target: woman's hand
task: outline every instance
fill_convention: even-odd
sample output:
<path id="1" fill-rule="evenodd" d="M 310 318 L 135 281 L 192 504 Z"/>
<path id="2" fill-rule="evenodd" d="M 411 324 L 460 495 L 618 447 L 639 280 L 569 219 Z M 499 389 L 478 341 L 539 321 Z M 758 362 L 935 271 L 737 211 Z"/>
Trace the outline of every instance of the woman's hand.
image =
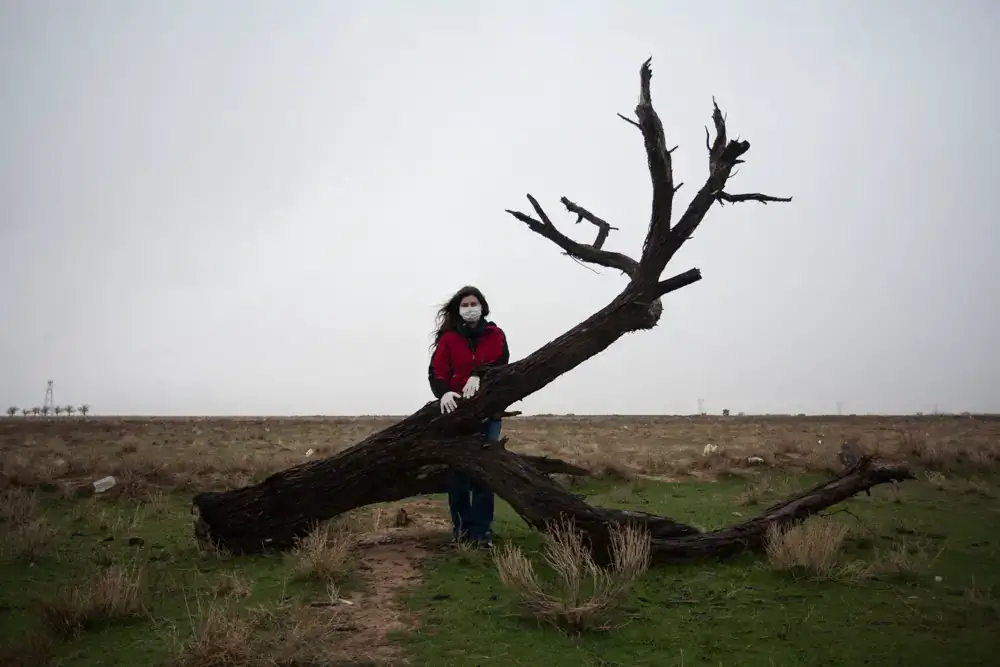
<path id="1" fill-rule="evenodd" d="M 480 387 L 480 378 L 474 375 L 469 377 L 469 378 L 465 384 L 462 393 L 462 397 L 466 399 L 473 397 Z"/>
<path id="2" fill-rule="evenodd" d="M 458 392 L 448 391 L 440 398 L 440 409 L 443 414 L 451 413 L 453 411 L 457 408 L 457 404 L 456 400 L 459 396 Z"/>

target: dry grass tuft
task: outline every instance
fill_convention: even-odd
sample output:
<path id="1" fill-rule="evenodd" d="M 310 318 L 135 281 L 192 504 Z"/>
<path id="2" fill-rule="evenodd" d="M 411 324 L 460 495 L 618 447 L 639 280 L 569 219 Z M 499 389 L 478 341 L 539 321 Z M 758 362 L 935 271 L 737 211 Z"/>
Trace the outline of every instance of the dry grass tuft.
<path id="1" fill-rule="evenodd" d="M 924 544 L 903 539 L 897 539 L 889 549 L 876 549 L 872 567 L 872 576 L 887 575 L 903 578 L 911 578 L 918 575 L 927 573 L 938 559 L 943 551 L 944 546 L 933 552 Z"/>
<path id="2" fill-rule="evenodd" d="M 891 548 L 885 549 L 876 547 L 872 561 L 857 560 L 841 565 L 837 576 L 844 580 L 856 582 L 886 577 L 909 580 L 928 572 L 941 554 L 943 549 L 933 552 L 921 545 L 900 540 L 896 540 Z"/>
<path id="3" fill-rule="evenodd" d="M 211 592 L 214 597 L 226 597 L 234 599 L 244 599 L 250 597 L 253 592 L 253 581 L 243 577 L 238 573 L 234 571 L 221 574 L 217 580 L 212 583 Z"/>
<path id="4" fill-rule="evenodd" d="M 1000 607 L 994 598 L 990 589 L 984 589 L 979 587 L 973 577 L 970 585 L 966 587 L 962 590 L 962 595 L 965 600 L 973 605 L 991 608 L 996 611 L 1000 611 Z"/>
<path id="5" fill-rule="evenodd" d="M 936 489 L 941 490 L 947 489 L 950 485 L 950 480 L 942 473 L 937 471 L 929 470 L 925 472 L 925 477 L 928 483 Z"/>
<path id="6" fill-rule="evenodd" d="M 45 517 L 35 492 L 19 487 L 11 487 L 0 493 L 0 524 L 5 524 L 6 528 L 4 538 L 0 543 L 0 553 L 4 560 L 22 563 L 34 563 L 43 556 L 55 536 L 55 532 Z"/>
<path id="7" fill-rule="evenodd" d="M 0 644 L 0 666 L 7 667 L 46 667 L 55 659 L 56 645 L 52 637 L 47 634 L 36 631 L 20 634 L 16 642 L 11 637 Z"/>
<path id="8" fill-rule="evenodd" d="M 196 621 L 192 621 L 192 635 L 185 641 L 176 640 L 173 655 L 169 663 L 173 667 L 232 667 L 253 665 L 258 656 L 255 644 L 256 635 L 254 627 L 245 617 L 241 616 L 233 606 L 219 603 L 210 603 L 204 608 Z"/>
<path id="9" fill-rule="evenodd" d="M 762 474 L 749 482 L 737 498 L 737 503 L 741 506 L 756 506 L 774 497 L 789 492 L 787 482 L 780 480 L 775 480 L 770 474 Z"/>
<path id="10" fill-rule="evenodd" d="M 607 617 L 626 597 L 633 585 L 647 570 L 650 560 L 650 537 L 645 529 L 632 525 L 613 527 L 610 532 L 612 560 L 609 568 L 598 566 L 571 521 L 552 525 L 545 537 L 544 560 L 554 575 L 554 582 L 547 586 L 541 582 L 531 562 L 517 546 L 507 543 L 495 551 L 494 558 L 501 580 L 515 595 L 522 607 L 535 617 L 576 635 L 588 630 L 607 629 Z"/>
<path id="11" fill-rule="evenodd" d="M 635 474 L 629 467 L 618 460 L 602 455 L 589 462 L 587 466 L 592 472 L 594 476 L 603 479 L 610 481 L 629 481 L 635 478 Z"/>
<path id="12" fill-rule="evenodd" d="M 45 555 L 55 536 L 56 532 L 44 517 L 40 517 L 23 524 L 15 526 L 0 543 L 0 553 L 4 560 L 20 563 L 34 564 Z"/>
<path id="13" fill-rule="evenodd" d="M 900 484 L 896 483 L 886 486 L 885 495 L 886 501 L 895 504 L 901 504 L 905 499 L 905 494 Z"/>
<path id="14" fill-rule="evenodd" d="M 990 499 L 998 497 L 996 489 L 992 487 L 988 481 L 978 478 L 965 479 L 955 480 L 953 486 L 955 490 L 965 494 L 976 495 Z"/>
<path id="15" fill-rule="evenodd" d="M 345 649 L 335 636 L 353 628 L 345 619 L 339 607 L 316 608 L 286 607 L 257 618 L 264 633 L 262 638 L 266 643 L 259 652 L 268 656 L 267 667 L 275 665 L 291 667 L 313 665 L 354 664 L 369 664 L 352 659 L 359 656 L 351 654 L 358 649 Z"/>
<path id="16" fill-rule="evenodd" d="M 766 551 L 769 564 L 773 569 L 793 573 L 802 573 L 822 578 L 834 577 L 838 572 L 840 551 L 848 532 L 846 525 L 814 518 L 790 527 L 783 527 L 773 522 L 768 528 L 766 539 Z"/>
<path id="17" fill-rule="evenodd" d="M 63 591 L 57 595 L 42 601 L 39 608 L 40 615 L 45 623 L 56 635 L 66 638 L 74 636 L 82 632 L 113 624 L 127 622 L 144 615 L 146 590 L 145 571 L 140 564 L 126 565 L 112 565 L 90 581 Z"/>
<path id="18" fill-rule="evenodd" d="M 305 537 L 298 540 L 292 554 L 295 561 L 295 573 L 299 579 L 310 579 L 325 583 L 336 581 L 344 575 L 350 562 L 357 539 L 357 535 L 344 525 L 328 522 L 318 525 Z"/>
<path id="19" fill-rule="evenodd" d="M 246 613 L 230 602 L 214 601 L 199 609 L 198 619 L 192 619 L 191 635 L 183 642 L 175 636 L 173 654 L 168 663 L 171 667 L 269 667 L 337 664 L 339 645 L 333 638 L 334 633 L 343 631 L 345 627 L 338 613 L 327 609 L 304 608 L 281 605 L 275 608 L 255 608 Z"/>
<path id="20" fill-rule="evenodd" d="M 41 516 L 41 508 L 36 493 L 20 487 L 12 487 L 0 492 L 0 522 L 10 524 L 14 526 L 21 526 L 29 523 Z"/>

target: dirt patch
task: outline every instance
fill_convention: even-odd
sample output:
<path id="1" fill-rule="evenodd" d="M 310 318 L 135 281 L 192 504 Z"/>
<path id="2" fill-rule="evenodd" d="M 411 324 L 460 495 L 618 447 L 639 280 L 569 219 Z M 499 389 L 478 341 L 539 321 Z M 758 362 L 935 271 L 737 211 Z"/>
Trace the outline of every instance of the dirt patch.
<path id="1" fill-rule="evenodd" d="M 342 651 L 356 660 L 366 660 L 377 664 L 407 662 L 401 650 L 391 642 L 390 635 L 395 632 L 410 630 L 416 626 L 417 619 L 407 614 L 398 598 L 403 593 L 419 586 L 422 581 L 422 564 L 431 554 L 430 545 L 446 536 L 450 525 L 445 515 L 441 502 L 428 499 L 416 499 L 381 510 L 388 516 L 398 517 L 400 507 L 405 512 L 406 522 L 403 526 L 389 525 L 362 536 L 359 541 L 359 571 L 364 581 L 366 591 L 352 593 L 347 599 L 350 604 L 345 604 L 344 612 L 351 631 L 342 637 Z"/>

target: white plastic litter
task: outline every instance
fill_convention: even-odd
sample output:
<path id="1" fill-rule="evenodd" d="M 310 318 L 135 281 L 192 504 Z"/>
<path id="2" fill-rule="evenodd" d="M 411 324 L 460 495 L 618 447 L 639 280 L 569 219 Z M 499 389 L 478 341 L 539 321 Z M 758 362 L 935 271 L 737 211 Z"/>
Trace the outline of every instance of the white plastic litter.
<path id="1" fill-rule="evenodd" d="M 115 486 L 116 482 L 115 478 L 112 475 L 93 481 L 93 485 L 95 493 L 103 493 Z"/>
<path id="2" fill-rule="evenodd" d="M 762 457 L 758 456 L 751 456 L 747 459 L 749 463 L 754 464 L 762 464 L 764 463 L 764 459 Z"/>
<path id="3" fill-rule="evenodd" d="M 305 454 L 306 457 L 311 457 L 314 453 L 314 449 L 311 448 L 307 450 Z"/>
<path id="4" fill-rule="evenodd" d="M 716 452 L 719 450 L 719 447 L 716 445 L 710 443 L 705 446 L 703 453 L 706 456 Z"/>

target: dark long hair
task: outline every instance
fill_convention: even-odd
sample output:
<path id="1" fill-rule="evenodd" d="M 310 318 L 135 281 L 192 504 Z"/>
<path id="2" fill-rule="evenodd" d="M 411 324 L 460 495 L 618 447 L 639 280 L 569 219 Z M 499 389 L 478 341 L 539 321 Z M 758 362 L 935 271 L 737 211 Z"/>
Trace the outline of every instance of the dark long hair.
<path id="1" fill-rule="evenodd" d="M 480 303 L 482 310 L 481 316 L 484 320 L 489 314 L 489 304 L 480 290 L 473 286 L 465 286 L 460 289 L 446 302 L 439 308 L 435 320 L 435 328 L 433 332 L 433 342 L 431 346 L 433 348 L 443 333 L 458 326 L 461 321 L 459 314 L 459 306 L 463 298 L 470 295 L 475 296 Z"/>

